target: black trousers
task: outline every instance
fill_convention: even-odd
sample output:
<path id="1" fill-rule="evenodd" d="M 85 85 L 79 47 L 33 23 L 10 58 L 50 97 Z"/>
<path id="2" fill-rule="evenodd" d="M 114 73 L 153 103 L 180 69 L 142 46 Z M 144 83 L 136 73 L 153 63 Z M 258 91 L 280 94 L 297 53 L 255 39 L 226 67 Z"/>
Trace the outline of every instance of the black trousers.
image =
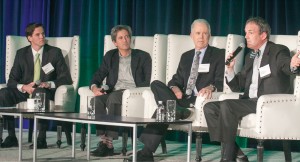
<path id="1" fill-rule="evenodd" d="M 4 106 L 6 107 L 10 106 L 13 106 L 19 103 L 27 100 L 28 97 L 29 99 L 29 94 L 20 92 L 17 88 L 2 88 L 4 89 L 0 89 L 0 106 Z M 34 97 L 36 93 L 41 92 L 45 93 L 46 94 L 45 105 L 46 109 L 49 109 L 49 101 L 54 99 L 54 95 L 53 91 L 46 89 L 40 88 L 36 88 L 32 95 Z M 3 116 L 4 119 L 7 123 L 8 135 L 11 136 L 15 136 L 15 121 L 13 116 Z M 48 124 L 47 120 L 39 120 L 39 133 L 38 138 L 46 139 L 46 132 Z"/>
<path id="2" fill-rule="evenodd" d="M 119 90 L 111 92 L 111 93 L 99 96 L 96 96 L 95 101 L 95 114 L 106 114 L 116 116 L 121 116 L 122 101 L 122 97 L 124 90 Z M 96 125 L 96 128 L 100 136 L 101 135 L 105 135 L 109 137 L 111 137 L 115 140 L 118 139 L 118 133 L 119 128 L 114 126 L 108 126 L 100 125 Z"/>
<path id="3" fill-rule="evenodd" d="M 204 112 L 208 127 L 211 142 L 212 141 L 216 141 L 225 143 L 225 148 L 224 153 L 228 159 L 234 159 L 236 155 L 237 147 L 235 144 L 235 139 L 239 122 L 241 118 L 251 113 L 256 113 L 256 109 L 257 99 L 232 99 L 228 100 L 214 102 L 210 102 L 204 105 Z"/>
<path id="4" fill-rule="evenodd" d="M 185 108 L 189 107 L 191 103 L 194 104 L 196 99 L 196 97 L 191 97 L 188 99 L 185 98 L 181 99 L 177 99 L 175 95 L 172 90 L 163 83 L 160 81 L 155 80 L 151 84 L 151 89 L 154 95 L 156 102 L 161 101 L 165 104 L 167 100 L 176 100 L 177 104 L 177 109 L 178 111 L 179 107 L 183 107 Z M 160 143 L 161 139 L 166 132 L 169 125 L 167 124 L 163 124 L 157 123 L 159 124 L 148 124 L 144 130 L 143 131 L 139 139 L 143 144 L 144 142 L 144 147 L 147 147 L 147 149 L 153 151 L 151 152 L 155 152 L 157 148 Z M 153 116 L 153 118 L 155 117 L 156 113 L 156 111 Z M 176 117 L 178 117 L 177 114 Z"/>

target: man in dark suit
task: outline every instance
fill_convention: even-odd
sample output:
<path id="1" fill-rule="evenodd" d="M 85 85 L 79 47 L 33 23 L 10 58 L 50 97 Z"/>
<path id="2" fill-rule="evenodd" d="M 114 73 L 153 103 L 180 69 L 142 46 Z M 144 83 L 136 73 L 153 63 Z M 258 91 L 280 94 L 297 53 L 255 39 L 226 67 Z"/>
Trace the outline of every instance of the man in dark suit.
<path id="1" fill-rule="evenodd" d="M 30 45 L 18 50 L 8 79 L 7 88 L 0 89 L 0 106 L 13 106 L 18 103 L 27 100 L 30 96 L 34 97 L 37 92 L 44 92 L 46 95 L 46 109 L 49 109 L 49 100 L 54 100 L 55 89 L 61 85 L 72 84 L 71 76 L 60 49 L 45 44 L 45 33 L 42 24 L 33 23 L 26 26 L 26 36 L 31 45 Z M 1 147 L 8 147 L 17 146 L 18 142 L 15 134 L 14 117 L 10 116 L 4 116 L 8 124 L 8 136 L 1 145 Z M 41 119 L 37 145 L 38 148 L 47 148 L 46 138 L 47 122 L 42 120 Z M 54 69 L 51 71 L 45 71 L 40 68 L 50 64 Z M 40 79 L 40 84 L 36 89 L 35 82 Z"/>
<path id="2" fill-rule="evenodd" d="M 182 54 L 176 73 L 168 83 L 168 85 L 156 80 L 151 83 L 151 89 L 154 94 L 156 102 L 161 101 L 165 104 L 167 100 L 176 100 L 177 104 L 176 113 L 176 119 L 185 119 L 189 117 L 191 113 L 187 108 L 194 104 L 197 96 L 200 95 L 204 95 L 211 99 L 212 92 L 217 91 L 223 91 L 223 84 L 225 61 L 225 50 L 210 46 L 208 45 L 211 34 L 210 25 L 205 19 L 197 19 L 192 23 L 190 35 L 196 48 Z M 168 124 L 149 124 L 144 130 L 140 137 L 140 141 L 144 142 L 144 148 L 137 153 L 137 161 L 154 161 L 153 155 L 168 127 Z M 192 77 L 192 72 L 196 65 L 196 78 L 193 78 L 195 82 L 193 86 L 188 85 Z M 202 65 L 209 65 L 209 68 L 204 71 L 198 71 L 198 66 L 201 70 Z M 132 161 L 131 157 L 128 161 Z"/>
<path id="3" fill-rule="evenodd" d="M 113 42 L 117 48 L 109 51 L 104 55 L 103 61 L 100 67 L 96 72 L 93 77 L 90 87 L 96 97 L 95 100 L 95 114 L 106 114 L 120 116 L 121 114 L 122 95 L 125 89 L 128 89 L 138 87 L 145 87 L 150 85 L 152 63 L 150 55 L 146 52 L 136 49 L 132 49 L 130 48 L 132 32 L 130 27 L 125 25 L 118 25 L 111 29 L 111 37 Z M 101 157 L 106 156 L 113 156 L 114 149 L 112 141 L 118 138 L 118 127 L 109 127 L 97 125 L 96 127 L 98 132 L 100 135 L 100 141 L 98 145 L 97 149 L 91 152 L 92 155 Z M 108 86 L 108 90 L 104 91 L 101 87 L 105 78 L 106 78 L 106 85 Z"/>
<path id="4" fill-rule="evenodd" d="M 259 96 L 267 94 L 287 93 L 291 93 L 290 82 L 290 75 L 292 74 L 293 68 L 297 68 L 299 65 L 299 58 L 295 55 L 291 61 L 289 49 L 283 45 L 275 44 L 269 40 L 271 30 L 269 25 L 266 21 L 259 17 L 255 17 L 247 20 L 245 28 L 247 47 L 253 50 L 250 54 L 246 55 L 245 64 L 242 70 L 237 74 L 235 74 L 233 69 L 234 65 L 234 60 L 227 66 L 225 74 L 227 83 L 230 87 L 232 91 L 244 92 L 244 94 L 240 96 L 240 99 L 234 99 L 207 103 L 204 107 L 204 111 L 209 130 L 210 140 L 222 142 L 223 147 L 224 149 L 221 161 L 235 161 L 239 148 L 235 141 L 238 124 L 241 118 L 251 113 L 256 113 L 256 108 L 257 100 Z M 294 60 L 295 64 L 290 62 Z"/>

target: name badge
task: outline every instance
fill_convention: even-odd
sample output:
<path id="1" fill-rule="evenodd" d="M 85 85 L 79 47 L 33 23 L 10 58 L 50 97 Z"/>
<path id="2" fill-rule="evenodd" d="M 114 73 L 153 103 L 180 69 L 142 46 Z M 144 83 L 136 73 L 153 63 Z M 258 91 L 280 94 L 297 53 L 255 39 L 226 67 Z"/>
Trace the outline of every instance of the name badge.
<path id="1" fill-rule="evenodd" d="M 264 78 L 270 76 L 271 74 L 270 68 L 269 64 L 267 65 L 266 65 L 262 67 L 259 68 L 260 78 Z"/>
<path id="2" fill-rule="evenodd" d="M 200 64 L 198 70 L 199 73 L 205 73 L 209 72 L 210 64 Z"/>
<path id="3" fill-rule="evenodd" d="M 46 75 L 47 74 L 48 74 L 52 72 L 53 70 L 54 72 L 54 68 L 51 63 L 49 63 L 44 66 L 42 68 Z"/>

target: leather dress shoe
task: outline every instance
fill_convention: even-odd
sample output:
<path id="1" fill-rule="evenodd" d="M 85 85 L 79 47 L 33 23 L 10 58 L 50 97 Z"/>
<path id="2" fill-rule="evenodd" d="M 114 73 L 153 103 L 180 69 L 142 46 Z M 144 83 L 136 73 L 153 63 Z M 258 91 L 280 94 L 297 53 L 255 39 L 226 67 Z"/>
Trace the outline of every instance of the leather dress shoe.
<path id="1" fill-rule="evenodd" d="M 138 151 L 137 154 L 137 160 L 135 161 L 142 162 L 154 162 L 154 158 L 152 153 L 151 155 L 146 155 L 141 152 L 143 151 Z M 131 156 L 127 159 L 124 159 L 124 161 L 131 162 L 133 161 L 133 156 Z"/>
<path id="2" fill-rule="evenodd" d="M 16 137 L 17 136 L 7 136 L 3 143 L 1 143 L 1 147 L 4 148 L 14 147 L 18 146 L 18 141 Z"/>
<path id="3" fill-rule="evenodd" d="M 243 156 L 237 156 L 236 158 L 236 162 L 249 162 L 248 157 L 245 155 L 241 155 Z"/>
<path id="4" fill-rule="evenodd" d="M 176 119 L 186 119 L 190 117 L 191 115 L 191 111 L 187 108 L 177 107 L 176 110 Z"/>
<path id="5" fill-rule="evenodd" d="M 48 148 L 47 145 L 47 143 L 45 139 L 37 139 L 37 149 L 44 149 Z M 30 149 L 34 149 L 32 148 L 34 147 L 32 143 L 29 147 Z"/>
<path id="6" fill-rule="evenodd" d="M 90 152 L 91 155 L 98 157 L 113 156 L 114 152 L 114 148 L 108 148 L 107 145 L 102 142 L 99 142 L 98 145 L 97 149 L 93 151 Z"/>

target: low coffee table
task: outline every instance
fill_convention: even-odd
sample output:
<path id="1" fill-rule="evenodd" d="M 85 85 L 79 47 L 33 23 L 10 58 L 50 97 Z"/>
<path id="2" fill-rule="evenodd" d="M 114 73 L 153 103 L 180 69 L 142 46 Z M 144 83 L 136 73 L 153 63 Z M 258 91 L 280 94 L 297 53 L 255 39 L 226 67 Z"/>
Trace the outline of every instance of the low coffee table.
<path id="1" fill-rule="evenodd" d="M 0 115 L 12 116 L 16 116 L 19 117 L 19 140 L 18 138 L 19 146 L 19 161 L 22 161 L 22 148 L 23 126 L 23 119 L 25 115 L 25 117 L 32 116 L 33 119 L 34 114 L 43 112 L 43 113 L 47 114 L 52 113 L 67 113 L 61 109 L 63 108 L 59 106 L 55 106 L 52 110 L 41 111 L 34 109 L 25 109 L 14 107 L 0 107 Z"/>
<path id="2" fill-rule="evenodd" d="M 88 114 L 80 113 L 39 113 L 34 115 L 34 140 L 33 161 L 35 162 L 37 157 L 37 139 L 36 137 L 37 123 L 39 119 L 55 120 L 60 121 L 64 121 L 73 122 L 72 145 L 72 157 L 75 158 L 75 141 L 76 123 L 83 123 L 88 124 L 88 128 L 87 149 L 87 160 L 91 159 L 90 158 L 90 133 L 91 131 L 90 124 L 94 124 L 114 126 L 133 127 L 133 161 L 136 161 L 136 151 L 137 145 L 136 141 L 137 137 L 137 126 L 144 125 L 152 123 L 158 123 L 155 119 L 151 119 L 131 117 L 113 116 L 107 115 L 96 115 L 92 117 L 87 115 Z M 188 133 L 187 157 L 187 162 L 190 162 L 190 158 L 192 133 L 192 121 L 184 120 L 178 120 L 173 122 L 161 122 L 159 123 L 171 124 L 181 124 L 188 125 L 189 130 Z"/>

